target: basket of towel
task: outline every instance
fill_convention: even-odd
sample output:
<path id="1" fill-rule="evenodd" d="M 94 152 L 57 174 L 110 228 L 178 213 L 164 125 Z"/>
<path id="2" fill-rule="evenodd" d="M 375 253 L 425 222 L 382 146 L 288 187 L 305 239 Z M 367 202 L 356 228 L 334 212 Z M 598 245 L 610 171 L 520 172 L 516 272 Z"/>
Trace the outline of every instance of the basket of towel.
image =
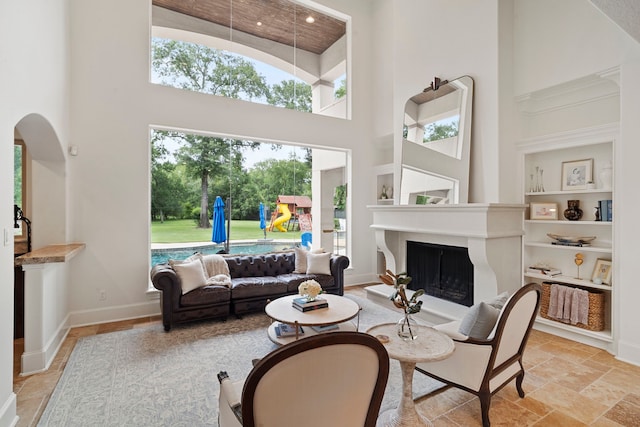
<path id="1" fill-rule="evenodd" d="M 569 286 L 555 282 L 542 282 L 542 293 L 540 309 L 540 315 L 544 318 L 568 324 L 581 328 L 593 331 L 602 331 L 605 327 L 604 315 L 605 301 L 605 297 L 604 293 L 600 291 L 590 290 Z"/>

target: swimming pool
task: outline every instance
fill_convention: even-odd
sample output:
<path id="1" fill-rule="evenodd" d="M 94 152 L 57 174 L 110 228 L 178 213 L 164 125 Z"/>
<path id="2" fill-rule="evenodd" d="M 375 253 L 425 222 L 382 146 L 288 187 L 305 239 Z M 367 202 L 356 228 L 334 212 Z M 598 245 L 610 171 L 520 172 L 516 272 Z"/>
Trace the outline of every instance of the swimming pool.
<path id="1" fill-rule="evenodd" d="M 180 260 L 187 258 L 197 252 L 204 254 L 214 254 L 223 249 L 225 245 L 217 244 L 218 245 L 196 246 L 178 248 L 156 249 L 151 249 L 151 266 L 161 263 L 166 263 L 169 259 Z M 276 242 L 270 241 L 268 242 L 261 242 L 230 244 L 229 249 L 230 254 L 259 254 L 285 250 L 293 248 L 296 244 L 293 242 Z"/>

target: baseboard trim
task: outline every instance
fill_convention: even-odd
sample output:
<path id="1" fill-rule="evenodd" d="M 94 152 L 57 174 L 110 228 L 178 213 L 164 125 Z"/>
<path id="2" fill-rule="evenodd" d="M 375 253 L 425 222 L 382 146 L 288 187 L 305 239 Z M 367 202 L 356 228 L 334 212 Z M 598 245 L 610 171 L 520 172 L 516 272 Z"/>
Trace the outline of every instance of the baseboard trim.
<path id="1" fill-rule="evenodd" d="M 69 327 L 77 327 L 97 324 L 127 320 L 150 316 L 155 316 L 160 314 L 160 309 L 158 300 L 141 303 L 86 310 L 76 311 L 69 313 Z"/>
<path id="2" fill-rule="evenodd" d="M 640 366 L 640 348 L 637 344 L 626 341 L 620 340 L 618 343 L 617 354 L 616 358 L 619 360 L 638 366 Z"/>
<path id="3" fill-rule="evenodd" d="M 376 282 L 380 283 L 377 275 L 373 274 L 350 274 L 344 276 L 345 287 L 355 285 L 368 284 Z"/>
<path id="4" fill-rule="evenodd" d="M 21 357 L 21 376 L 29 375 L 44 371 L 48 369 L 63 343 L 69 332 L 68 321 L 68 316 L 58 327 L 55 333 L 42 349 L 29 352 L 24 352 Z"/>
<path id="5" fill-rule="evenodd" d="M 17 402 L 15 393 L 11 392 L 6 400 L 0 409 L 0 427 L 13 427 L 17 425 L 19 418 L 17 415 Z"/>

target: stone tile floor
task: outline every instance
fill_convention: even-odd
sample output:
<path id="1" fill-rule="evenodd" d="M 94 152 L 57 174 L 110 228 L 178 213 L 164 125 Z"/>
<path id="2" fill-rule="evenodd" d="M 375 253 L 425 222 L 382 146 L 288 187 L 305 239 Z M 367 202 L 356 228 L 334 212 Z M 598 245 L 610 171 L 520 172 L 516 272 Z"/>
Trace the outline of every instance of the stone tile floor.
<path id="1" fill-rule="evenodd" d="M 565 427 L 590 426 L 603 427 L 640 426 L 640 367 L 619 361 L 605 351 L 549 334 L 533 330 L 524 357 L 526 373 L 523 385 L 526 395 L 524 399 L 519 398 L 513 382 L 493 396 L 490 412 L 492 426 L 561 426 Z M 45 372 L 23 377 L 19 375 L 20 356 L 23 350 L 23 340 L 16 340 L 14 344 L 14 391 L 17 396 L 17 411 L 20 418 L 17 426 L 35 426 L 62 372 L 75 344 L 80 337 L 134 328 L 144 328 L 160 322 L 160 317 L 152 317 L 77 328 L 71 330 L 50 368 Z M 432 421 L 435 427 L 470 427 L 481 426 L 480 404 L 477 398 L 469 393 L 449 387 L 415 401 L 417 410 Z M 347 288 L 347 293 L 366 298 L 366 294 L 362 287 Z"/>

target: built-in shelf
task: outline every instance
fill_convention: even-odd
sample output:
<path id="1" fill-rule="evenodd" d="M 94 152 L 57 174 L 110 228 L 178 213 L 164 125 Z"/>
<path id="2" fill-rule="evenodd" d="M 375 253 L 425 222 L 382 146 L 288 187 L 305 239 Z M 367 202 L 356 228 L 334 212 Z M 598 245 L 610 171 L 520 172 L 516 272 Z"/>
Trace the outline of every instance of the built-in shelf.
<path id="1" fill-rule="evenodd" d="M 602 200 L 615 200 L 613 189 L 600 178 L 601 172 L 612 163 L 615 133 L 612 127 L 611 134 L 605 136 L 599 132 L 589 135 L 584 132 L 566 133 L 523 142 L 519 144 L 522 155 L 522 166 L 523 202 L 530 207 L 535 203 L 556 205 L 557 220 L 531 220 L 529 211 L 524 220 L 525 237 L 523 241 L 523 266 L 542 265 L 561 270 L 564 275 L 550 276 L 539 273 L 523 272 L 523 283 L 536 282 L 554 282 L 591 291 L 604 293 L 604 331 L 595 331 L 541 317 L 536 320 L 536 328 L 561 336 L 612 351 L 614 319 L 616 313 L 615 300 L 616 285 L 595 284 L 590 279 L 599 260 L 608 260 L 615 264 L 615 256 L 613 247 L 614 221 L 596 221 L 596 208 Z M 563 184 L 562 165 L 576 159 L 591 159 L 587 179 L 592 179 L 600 188 L 561 190 Z M 575 246 L 553 245 L 549 234 L 578 237 L 587 236 L 595 238 L 589 246 Z M 564 218 L 563 214 L 570 200 L 577 200 L 583 213 L 580 220 L 570 221 Z M 581 279 L 577 279 L 578 269 L 575 263 L 578 252 L 583 255 L 579 272 Z M 533 185 L 543 185 L 548 191 L 537 192 L 529 191 Z"/>
<path id="2" fill-rule="evenodd" d="M 562 250 L 566 250 L 587 252 L 612 253 L 612 247 L 600 246 L 581 246 L 583 247 L 576 246 L 554 245 L 550 243 L 546 242 L 525 242 L 525 246 L 533 247 L 550 248 Z"/>
<path id="3" fill-rule="evenodd" d="M 538 316 L 536 319 L 536 324 L 542 325 L 549 326 L 553 328 L 563 330 L 572 334 L 583 335 L 583 336 L 610 343 L 613 341 L 612 334 L 610 330 L 598 331 L 593 331 L 576 327 L 572 325 L 548 319 Z"/>
<path id="4" fill-rule="evenodd" d="M 599 289 L 609 291 L 611 291 L 611 286 L 605 285 L 600 285 L 596 284 L 589 280 L 575 278 L 570 276 L 562 275 L 550 276 L 542 274 L 525 272 L 524 275 L 527 278 L 534 279 L 538 279 L 543 281 L 554 282 L 558 282 L 575 285 L 585 288 Z M 581 274 L 585 274 L 582 271 Z M 587 274 L 591 274 L 588 271 Z M 576 270 L 577 273 L 577 267 Z"/>
<path id="5" fill-rule="evenodd" d="M 587 220 L 583 221 L 581 220 L 577 221 L 559 220 L 525 220 L 525 223 L 532 224 L 543 224 L 548 225 L 552 224 L 571 225 L 596 225 L 611 226 L 613 222 L 609 221 L 589 221 Z"/>
<path id="6" fill-rule="evenodd" d="M 393 204 L 394 199 L 378 199 L 377 202 L 379 204 Z"/>
<path id="7" fill-rule="evenodd" d="M 608 193 L 608 194 L 612 193 L 612 189 L 586 189 L 584 190 L 557 191 L 533 192 L 526 192 L 524 196 L 540 196 L 561 195 L 568 195 L 585 194 Z"/>

